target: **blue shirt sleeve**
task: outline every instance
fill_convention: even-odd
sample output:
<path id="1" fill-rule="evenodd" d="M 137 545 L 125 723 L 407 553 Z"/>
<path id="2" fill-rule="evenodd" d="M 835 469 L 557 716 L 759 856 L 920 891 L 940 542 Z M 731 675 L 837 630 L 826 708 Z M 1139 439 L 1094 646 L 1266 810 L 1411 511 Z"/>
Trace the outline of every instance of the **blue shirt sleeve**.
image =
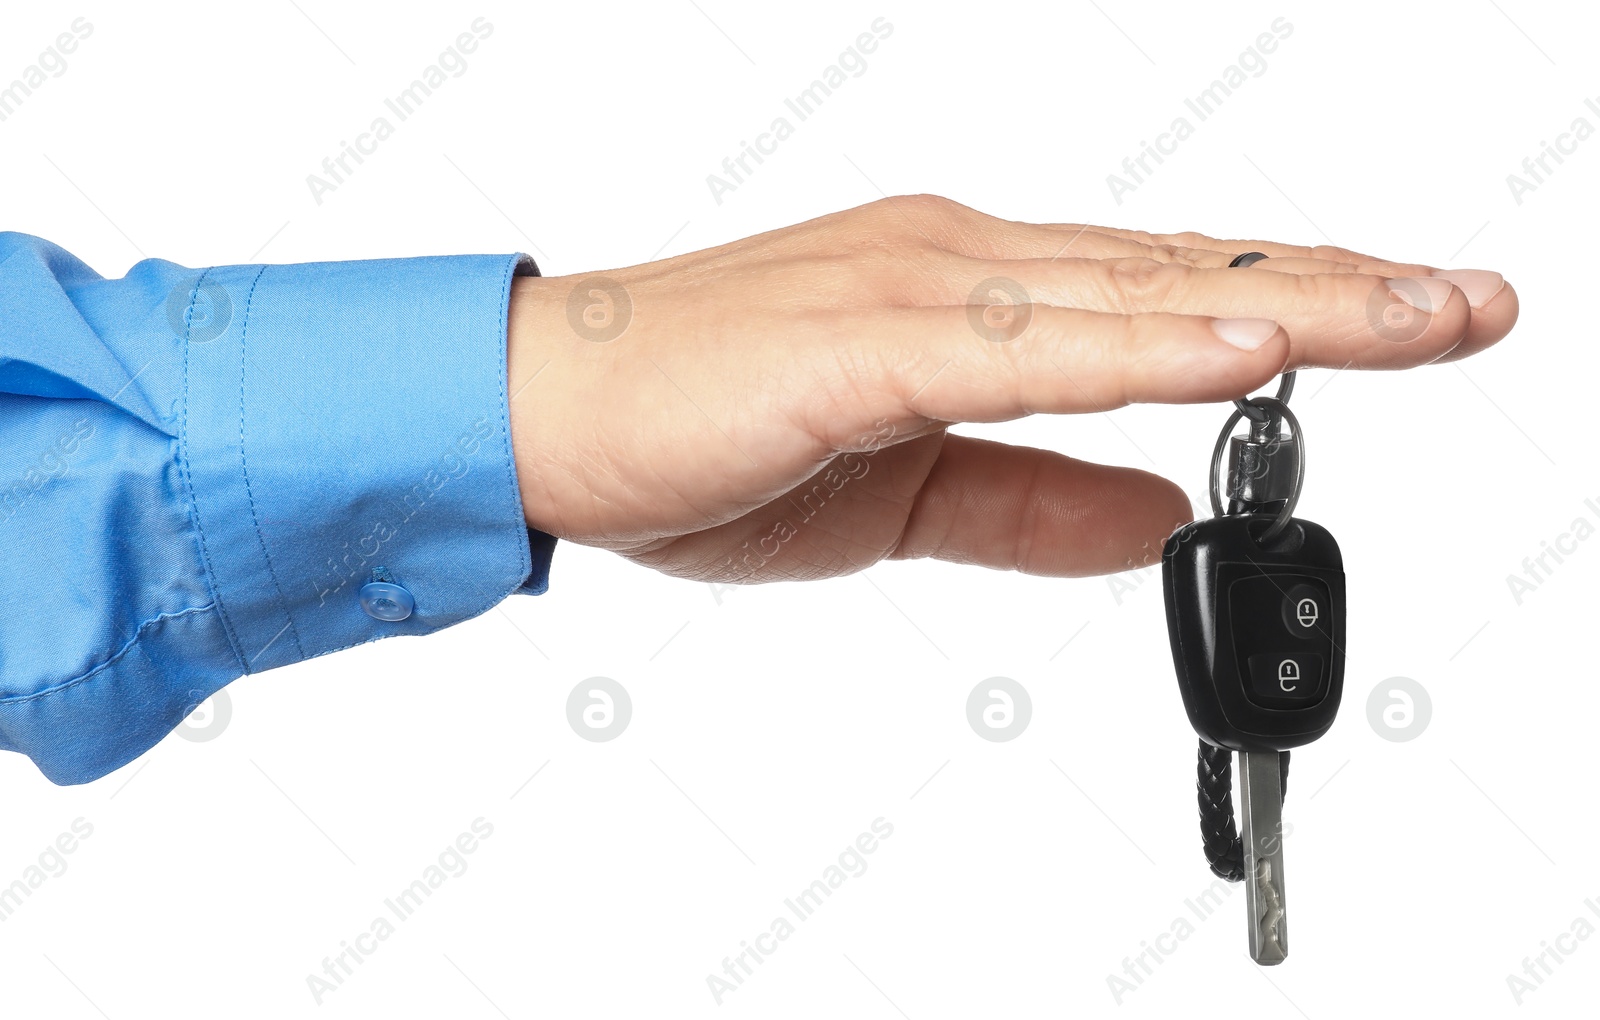
<path id="1" fill-rule="evenodd" d="M 67 252 L 34 236 L 0 232 L 0 748 L 27 754 L 53 783 L 89 782 L 127 763 L 160 740 L 205 698 L 236 678 L 389 636 L 426 634 L 481 614 L 514 592 L 544 593 L 555 539 L 525 525 L 512 453 L 506 371 L 507 316 L 512 278 L 538 271 L 524 255 L 440 257 L 318 264 L 226 266 L 197 271 L 159 260 L 141 261 L 121 280 L 105 280 Z"/>

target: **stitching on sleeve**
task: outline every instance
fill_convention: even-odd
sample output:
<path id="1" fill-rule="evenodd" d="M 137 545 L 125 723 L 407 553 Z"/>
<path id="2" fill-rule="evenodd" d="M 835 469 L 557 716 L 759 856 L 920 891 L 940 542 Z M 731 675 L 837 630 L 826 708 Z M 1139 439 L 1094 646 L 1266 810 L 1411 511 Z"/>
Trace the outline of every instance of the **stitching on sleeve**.
<path id="1" fill-rule="evenodd" d="M 520 547 L 523 582 L 519 582 L 518 588 L 532 572 L 531 550 L 523 517 L 522 502 L 517 482 L 513 447 L 510 431 L 510 405 L 508 397 L 508 366 L 510 338 L 508 328 L 509 307 L 511 296 L 510 289 L 515 270 L 527 256 L 517 255 L 508 260 L 502 282 L 499 323 L 500 355 L 497 373 L 503 442 L 510 493 L 522 526 L 518 530 L 521 537 Z"/>
<path id="2" fill-rule="evenodd" d="M 219 613 L 231 649 L 235 655 L 242 673 L 249 674 L 249 668 L 242 654 L 233 626 L 215 585 L 214 574 L 203 525 L 200 520 L 188 455 L 189 363 L 190 342 L 194 304 L 202 284 L 212 269 L 208 268 L 197 277 L 185 321 L 183 369 L 183 399 L 179 449 L 179 467 L 188 492 L 190 517 L 199 538 L 201 554 L 205 569 L 205 582 Z"/>
<path id="3" fill-rule="evenodd" d="M 301 659 L 306 659 L 306 654 L 278 579 L 262 532 L 249 478 L 245 448 L 245 381 L 247 342 L 251 308 L 256 288 L 267 266 L 263 265 L 252 281 L 246 303 L 242 325 L 240 347 L 240 445 L 241 469 L 253 526 L 282 610 L 287 619 L 292 639 Z M 257 657 L 267 649 L 263 648 Z"/>
<path id="4" fill-rule="evenodd" d="M 81 675 L 50 688 L 33 694 L 10 698 L 0 699 L 0 707 L 24 703 L 45 697 L 66 690 L 87 680 L 113 665 L 135 648 L 145 635 L 146 631 L 164 622 L 210 611 L 218 606 L 214 601 L 209 605 L 187 609 L 176 613 L 164 613 L 144 622 L 137 628 L 133 637 L 104 662 Z"/>

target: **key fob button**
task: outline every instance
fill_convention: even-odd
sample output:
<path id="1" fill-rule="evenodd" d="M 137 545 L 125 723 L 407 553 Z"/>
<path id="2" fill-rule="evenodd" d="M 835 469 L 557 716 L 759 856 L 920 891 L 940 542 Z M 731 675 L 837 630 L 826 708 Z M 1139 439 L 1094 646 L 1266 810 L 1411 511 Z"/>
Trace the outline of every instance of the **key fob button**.
<path id="1" fill-rule="evenodd" d="M 1249 657 L 1247 667 L 1249 683 L 1247 690 L 1251 700 L 1264 707 L 1302 707 L 1319 701 L 1327 689 L 1323 655 L 1312 653 L 1286 651 L 1258 653 Z"/>
<path id="2" fill-rule="evenodd" d="M 1326 626 L 1326 617 L 1328 606 L 1325 589 L 1316 585 L 1301 583 L 1288 588 L 1282 602 L 1282 615 L 1285 627 L 1295 637 L 1314 638 L 1320 634 Z M 1318 628 L 1320 622 L 1324 627 Z"/>

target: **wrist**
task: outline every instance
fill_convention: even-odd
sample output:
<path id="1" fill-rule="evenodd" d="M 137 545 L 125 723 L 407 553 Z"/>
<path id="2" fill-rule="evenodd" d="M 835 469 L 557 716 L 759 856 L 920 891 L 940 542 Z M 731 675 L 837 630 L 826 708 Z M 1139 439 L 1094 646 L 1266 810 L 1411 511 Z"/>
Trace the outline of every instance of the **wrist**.
<path id="1" fill-rule="evenodd" d="M 525 519 L 530 528 L 564 538 L 549 486 L 548 462 L 539 455 L 548 452 L 555 441 L 553 426 L 564 414 L 557 405 L 563 389 L 552 385 L 552 377 L 565 374 L 555 362 L 570 345 L 565 342 L 570 332 L 565 327 L 564 301 L 560 300 L 560 279 L 526 276 L 513 279 L 507 321 L 507 391 L 512 432 L 513 454 Z"/>

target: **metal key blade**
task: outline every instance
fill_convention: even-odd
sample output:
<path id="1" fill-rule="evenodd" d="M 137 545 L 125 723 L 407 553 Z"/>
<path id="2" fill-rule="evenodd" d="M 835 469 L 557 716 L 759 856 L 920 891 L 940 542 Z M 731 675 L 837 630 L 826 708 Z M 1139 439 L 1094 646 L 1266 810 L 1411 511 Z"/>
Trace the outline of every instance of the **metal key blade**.
<path id="1" fill-rule="evenodd" d="M 1281 963 L 1287 956 L 1287 945 L 1283 868 L 1282 823 L 1282 786 L 1279 752 L 1239 752 L 1241 836 L 1244 854 L 1246 899 L 1250 955 L 1256 963 L 1266 966 Z"/>

